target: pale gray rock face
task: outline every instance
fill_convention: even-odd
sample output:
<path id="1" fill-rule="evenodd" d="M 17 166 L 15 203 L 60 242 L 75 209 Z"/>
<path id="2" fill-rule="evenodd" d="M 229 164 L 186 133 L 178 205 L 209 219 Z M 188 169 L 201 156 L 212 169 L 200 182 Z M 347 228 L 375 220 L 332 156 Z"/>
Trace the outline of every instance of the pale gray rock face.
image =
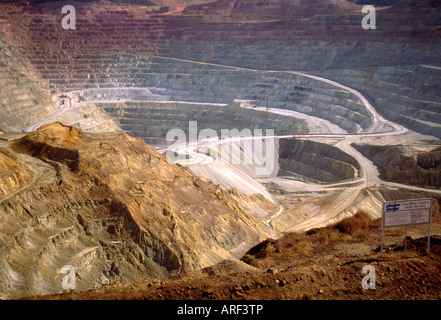
<path id="1" fill-rule="evenodd" d="M 288 175 L 293 173 L 321 182 L 338 182 L 358 178 L 360 167 L 356 160 L 339 149 L 333 146 L 311 141 L 304 141 L 292 139 L 282 139 L 280 142 L 279 156 L 280 168 L 279 175 Z"/>
<path id="2" fill-rule="evenodd" d="M 399 146 L 360 145 L 355 147 L 368 157 L 373 160 L 379 169 L 382 176 L 388 180 L 417 186 L 433 188 L 441 188 L 441 183 L 440 175 L 441 167 L 441 147 L 436 147 L 428 148 L 424 151 L 407 147 Z"/>

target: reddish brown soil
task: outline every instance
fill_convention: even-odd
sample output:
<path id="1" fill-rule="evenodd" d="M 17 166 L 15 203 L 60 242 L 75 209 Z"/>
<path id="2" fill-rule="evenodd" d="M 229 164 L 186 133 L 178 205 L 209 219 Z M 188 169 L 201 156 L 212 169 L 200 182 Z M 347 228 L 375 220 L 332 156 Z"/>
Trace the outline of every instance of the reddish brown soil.
<path id="1" fill-rule="evenodd" d="M 312 230 L 303 234 L 289 234 L 278 240 L 267 240 L 249 251 L 249 256 L 242 260 L 248 260 L 254 268 L 238 262 L 227 268 L 215 267 L 177 276 L 161 282 L 145 281 L 130 285 L 122 285 L 116 284 L 84 292 L 73 292 L 56 295 L 34 297 L 30 299 L 100 299 L 193 300 L 217 299 L 238 300 L 308 300 L 323 299 L 327 300 L 390 299 L 398 300 L 409 299 L 427 300 L 441 298 L 441 236 L 435 234 L 440 232 L 440 214 L 436 213 L 433 220 L 430 253 L 426 255 L 427 239 L 424 235 L 427 231 L 427 226 L 409 227 L 408 232 L 409 237 L 405 252 L 403 244 L 404 229 L 387 229 L 385 233 L 384 255 L 380 255 L 380 221 L 367 221 L 364 216 L 359 215 L 335 226 Z M 362 268 L 367 265 L 373 266 L 375 270 L 375 289 L 363 289 L 362 280 L 369 273 L 362 273 Z"/>

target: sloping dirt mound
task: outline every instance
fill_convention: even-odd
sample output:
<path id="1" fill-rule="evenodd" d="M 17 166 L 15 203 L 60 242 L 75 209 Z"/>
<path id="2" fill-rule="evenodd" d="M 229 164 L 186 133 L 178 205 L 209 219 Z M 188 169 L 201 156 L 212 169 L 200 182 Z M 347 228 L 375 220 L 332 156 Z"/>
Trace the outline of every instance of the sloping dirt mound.
<path id="1" fill-rule="evenodd" d="M 74 266 L 78 275 L 77 290 L 83 290 L 115 281 L 126 283 L 145 278 L 162 279 L 175 273 L 206 267 L 224 259 L 239 258 L 247 249 L 273 233 L 252 209 L 251 204 L 256 205 L 251 198 L 238 192 L 230 194 L 224 191 L 210 181 L 196 177 L 188 170 L 178 165 L 170 165 L 163 156 L 141 139 L 131 137 L 121 132 L 87 134 L 75 128 L 56 123 L 43 127 L 10 144 L 20 156 L 46 163 L 48 179 L 42 179 L 0 204 L 0 219 L 8 222 L 4 227 L 0 255 L 0 291 L 3 298 L 52 293 L 61 291 L 62 267 L 66 265 Z"/>
<path id="2" fill-rule="evenodd" d="M 79 147 L 85 143 L 85 140 L 89 140 L 84 134 L 82 138 L 79 137 L 83 134 L 80 130 L 73 127 L 66 126 L 60 123 L 45 125 L 37 131 L 29 134 L 13 143 L 14 149 L 18 152 L 25 153 L 43 160 L 60 162 L 65 164 L 73 171 L 78 169 L 79 156 L 78 151 Z"/>
<path id="3" fill-rule="evenodd" d="M 259 270 L 258 269 L 247 264 L 241 261 L 237 260 L 228 259 L 220 262 L 212 266 L 207 267 L 202 269 L 202 272 L 211 275 L 218 275 L 232 273 L 245 272 L 247 271 L 252 272 L 256 272 Z"/>
<path id="4" fill-rule="evenodd" d="M 440 215 L 437 211 L 432 226 L 433 233 L 430 254 L 426 254 L 427 237 L 422 236 L 427 230 L 427 226 L 413 227 L 413 234 L 417 237 L 408 239 L 406 251 L 403 246 L 402 230 L 390 230 L 385 233 L 388 239 L 383 257 L 379 254 L 380 234 L 380 220 L 368 220 L 366 214 L 361 213 L 335 225 L 298 234 L 291 233 L 277 240 L 268 239 L 253 248 L 241 259 L 252 264 L 249 268 L 238 267 L 238 263 L 225 262 L 204 270 L 185 274 L 159 282 L 142 281 L 130 286 L 117 284 L 85 292 L 74 292 L 44 297 L 33 297 L 33 299 L 205 299 L 264 300 L 361 299 L 441 299 L 441 256 Z M 367 275 L 366 284 L 373 286 L 370 290 L 363 287 L 363 280 Z"/>
<path id="5" fill-rule="evenodd" d="M 6 149 L 0 148 L 0 199 L 8 195 L 17 190 L 21 187 L 25 185 L 32 180 L 32 171 L 26 168 L 24 164 L 20 163 L 17 157 Z"/>

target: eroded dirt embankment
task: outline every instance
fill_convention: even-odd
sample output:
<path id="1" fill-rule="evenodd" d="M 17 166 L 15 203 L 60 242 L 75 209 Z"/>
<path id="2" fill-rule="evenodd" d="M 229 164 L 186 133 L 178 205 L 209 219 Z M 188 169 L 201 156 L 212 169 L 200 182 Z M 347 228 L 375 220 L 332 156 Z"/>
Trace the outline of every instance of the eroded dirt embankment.
<path id="1" fill-rule="evenodd" d="M 0 147 L 0 200 L 4 197 L 13 192 L 18 190 L 32 180 L 33 174 L 31 170 L 18 160 L 17 156 L 12 153 L 6 149 Z"/>
<path id="2" fill-rule="evenodd" d="M 59 295 L 31 297 L 35 299 L 145 299 L 151 300 L 174 299 L 217 299 L 250 300 L 254 299 L 267 300 L 312 300 L 321 299 L 344 300 L 373 299 L 425 299 L 440 299 L 441 275 L 441 227 L 440 212 L 436 209 L 433 221 L 430 254 L 425 253 L 427 246 L 427 226 L 409 228 L 406 251 L 403 245 L 404 230 L 399 228 L 385 230 L 385 255 L 380 255 L 380 219 L 371 220 L 362 212 L 337 224 L 299 234 L 291 233 L 277 240 L 269 239 L 252 248 L 242 259 L 248 263 L 237 261 L 226 261 L 204 269 L 159 282 L 143 281 L 130 285 L 117 284 L 83 292 L 72 292 Z M 364 289 L 361 282 L 368 272 L 362 272 L 365 265 L 375 269 L 375 289 Z M 367 283 L 372 284 L 372 277 Z"/>
<path id="3" fill-rule="evenodd" d="M 70 126 L 53 123 L 10 143 L 9 151 L 29 161 L 45 165 L 49 176 L 38 176 L 15 193 L 9 190 L 9 197 L 0 202 L 1 237 L 0 242 L 0 288 L 1 298 L 21 297 L 36 294 L 47 294 L 61 291 L 62 266 L 74 265 L 78 276 L 77 289 L 83 290 L 117 281 L 123 283 L 132 282 L 141 279 L 162 279 L 174 273 L 204 267 L 229 258 L 238 258 L 250 247 L 274 233 L 258 217 L 255 210 L 259 207 L 269 211 L 277 210 L 276 206 L 263 198 L 251 198 L 235 190 L 226 192 L 208 180 L 194 176 L 189 170 L 181 166 L 169 164 L 166 159 L 143 141 L 120 132 L 89 134 Z"/>

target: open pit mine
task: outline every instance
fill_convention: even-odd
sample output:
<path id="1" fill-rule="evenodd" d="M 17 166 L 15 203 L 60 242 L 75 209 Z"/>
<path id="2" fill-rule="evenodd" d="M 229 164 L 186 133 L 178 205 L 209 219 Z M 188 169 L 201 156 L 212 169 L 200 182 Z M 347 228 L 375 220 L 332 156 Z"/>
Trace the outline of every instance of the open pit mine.
<path id="1" fill-rule="evenodd" d="M 279 289 L 257 280 L 218 291 L 209 285 L 226 270 L 241 273 L 235 277 L 276 277 L 277 270 L 292 270 L 311 261 L 320 246 L 330 246 L 338 239 L 358 243 L 343 253 L 346 244 L 332 247 L 327 253 L 337 252 L 324 265 L 343 264 L 345 254 L 375 254 L 380 243 L 378 223 L 385 201 L 424 198 L 433 198 L 432 252 L 438 264 L 441 252 L 439 203 L 441 199 L 441 1 L 431 0 L 352 1 L 348 0 L 205 0 L 70 1 L 68 9 L 65 1 L 26 0 L 0 2 L 0 299 L 38 298 L 83 292 L 88 294 L 72 298 L 93 298 L 92 289 L 108 298 L 100 289 L 149 283 L 144 289 L 138 287 L 137 298 L 208 298 L 303 299 L 310 289 L 310 297 L 352 299 L 363 290 L 334 288 L 328 297 L 327 287 L 294 287 L 310 276 L 293 276 L 292 280 L 276 279 Z M 362 215 L 371 222 L 365 238 L 352 234 L 313 245 L 325 228 L 338 225 L 339 235 L 346 230 L 341 222 Z M 441 264 L 424 277 L 431 284 L 419 298 L 439 298 Z M 162 291 L 169 281 L 197 273 L 210 275 L 203 286 L 190 276 L 185 284 L 168 284 L 182 295 L 168 296 Z M 290 264 L 278 257 L 304 237 L 315 239 L 302 246 L 305 257 L 296 251 Z M 370 290 L 371 298 L 397 297 L 398 290 L 383 291 Z M 66 269 L 72 270 L 76 281 L 66 294 Z M 403 240 L 398 232 L 385 240 L 391 247 Z M 362 270 L 346 274 L 346 283 Z M 368 3 L 376 10 L 367 13 L 362 8 Z M 409 241 L 425 236 L 416 230 Z M 371 28 L 362 26 L 369 13 Z"/>

